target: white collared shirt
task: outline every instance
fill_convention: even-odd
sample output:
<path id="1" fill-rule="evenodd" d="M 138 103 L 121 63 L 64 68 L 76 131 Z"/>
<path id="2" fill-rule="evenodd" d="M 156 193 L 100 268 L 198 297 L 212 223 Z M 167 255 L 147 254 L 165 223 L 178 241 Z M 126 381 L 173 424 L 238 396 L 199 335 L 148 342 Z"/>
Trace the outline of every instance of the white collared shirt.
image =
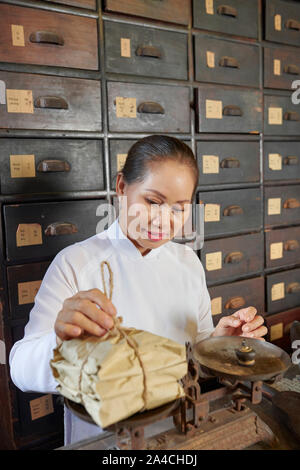
<path id="1" fill-rule="evenodd" d="M 207 289 L 204 269 L 196 253 L 189 247 L 170 241 L 152 250 L 145 257 L 124 234 L 117 218 L 108 229 L 89 238 L 66 247 L 56 255 L 45 274 L 38 292 L 26 326 L 24 338 L 13 345 L 9 357 L 11 378 L 15 385 L 24 392 L 56 393 L 57 383 L 53 377 L 49 362 L 53 356 L 53 350 L 56 346 L 55 321 L 65 299 L 74 296 L 77 292 L 97 288 L 104 292 L 102 282 L 100 265 L 102 261 L 107 260 L 113 273 L 113 286 L 112 301 L 116 308 L 118 316 L 122 317 L 124 326 L 145 330 L 158 335 L 163 336 L 183 344 L 187 341 L 195 343 L 209 336 L 214 329 L 212 320 L 210 296 Z M 69 444 L 101 433 L 101 428 L 82 421 L 65 409 L 65 443 Z M 105 266 L 106 291 L 109 295 L 109 273 Z"/>

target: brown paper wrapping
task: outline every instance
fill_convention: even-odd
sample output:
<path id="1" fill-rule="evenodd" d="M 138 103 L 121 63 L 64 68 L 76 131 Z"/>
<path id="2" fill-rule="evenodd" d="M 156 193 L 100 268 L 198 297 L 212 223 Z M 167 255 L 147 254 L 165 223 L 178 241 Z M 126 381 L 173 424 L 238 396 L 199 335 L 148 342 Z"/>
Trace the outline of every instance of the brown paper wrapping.
<path id="1" fill-rule="evenodd" d="M 102 337 L 89 336 L 65 341 L 54 350 L 54 358 L 50 363 L 55 379 L 59 384 L 57 389 L 62 395 L 75 402 L 83 404 L 86 410 L 98 425 L 103 428 L 120 421 L 140 411 L 153 409 L 183 396 L 185 391 L 178 382 L 187 372 L 186 351 L 185 346 L 163 337 L 144 331 L 120 326 L 121 318 L 116 318 L 114 327 Z"/>

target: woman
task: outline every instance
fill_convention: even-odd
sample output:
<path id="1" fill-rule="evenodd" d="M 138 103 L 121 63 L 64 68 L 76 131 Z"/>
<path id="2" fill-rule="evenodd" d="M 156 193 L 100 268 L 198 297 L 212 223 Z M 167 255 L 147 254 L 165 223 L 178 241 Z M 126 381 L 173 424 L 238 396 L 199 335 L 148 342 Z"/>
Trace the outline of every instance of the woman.
<path id="1" fill-rule="evenodd" d="M 244 308 L 220 320 L 217 326 L 213 327 L 210 299 L 205 280 L 204 269 L 196 253 L 190 247 L 171 241 L 188 220 L 198 181 L 198 168 L 193 153 L 187 145 L 173 137 L 155 135 L 141 139 L 130 148 L 124 167 L 117 175 L 116 191 L 121 202 L 119 218 L 112 223 L 109 228 L 85 240 L 67 247 L 58 253 L 47 270 L 37 295 L 23 339 L 14 344 L 10 354 L 11 377 L 16 386 L 26 392 L 56 393 L 56 383 L 49 365 L 53 350 L 61 341 L 77 337 L 84 332 L 100 336 L 113 326 L 112 316 L 117 314 L 123 318 L 123 325 L 146 330 L 182 343 L 188 341 L 195 343 L 209 336 L 237 335 L 262 339 L 267 331 L 262 319 L 254 307 Z M 100 433 L 101 429 L 79 419 L 65 409 L 65 443 L 69 444 Z M 105 296 L 101 278 L 100 265 L 103 260 L 109 261 L 114 277 L 114 290 L 111 301 Z"/>

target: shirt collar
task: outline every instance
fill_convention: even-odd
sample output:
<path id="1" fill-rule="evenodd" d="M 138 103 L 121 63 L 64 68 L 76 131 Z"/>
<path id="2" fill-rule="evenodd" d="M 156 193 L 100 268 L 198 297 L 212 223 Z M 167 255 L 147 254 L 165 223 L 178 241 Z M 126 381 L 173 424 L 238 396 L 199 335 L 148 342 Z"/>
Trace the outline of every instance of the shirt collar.
<path id="1" fill-rule="evenodd" d="M 151 249 L 149 253 L 144 256 L 141 253 L 138 249 L 133 243 L 123 232 L 119 223 L 119 216 L 108 228 L 106 231 L 107 235 L 111 241 L 114 247 L 121 253 L 129 257 L 134 259 L 147 260 L 156 256 L 157 256 L 161 249 L 165 245 L 162 245 L 156 248 Z"/>

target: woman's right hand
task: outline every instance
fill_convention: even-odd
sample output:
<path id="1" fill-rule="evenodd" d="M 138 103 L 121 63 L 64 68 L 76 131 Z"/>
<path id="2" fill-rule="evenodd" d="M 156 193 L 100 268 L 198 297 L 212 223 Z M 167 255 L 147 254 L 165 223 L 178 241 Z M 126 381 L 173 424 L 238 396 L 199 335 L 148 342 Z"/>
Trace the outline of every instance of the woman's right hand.
<path id="1" fill-rule="evenodd" d="M 81 333 L 86 332 L 96 336 L 102 336 L 112 327 L 114 323 L 111 317 L 117 314 L 116 308 L 111 301 L 105 296 L 103 292 L 96 288 L 85 291 L 80 291 L 73 296 L 65 300 L 62 308 L 59 312 L 55 322 L 54 328 L 56 333 L 58 345 L 62 340 L 66 340 L 78 337 Z"/>

